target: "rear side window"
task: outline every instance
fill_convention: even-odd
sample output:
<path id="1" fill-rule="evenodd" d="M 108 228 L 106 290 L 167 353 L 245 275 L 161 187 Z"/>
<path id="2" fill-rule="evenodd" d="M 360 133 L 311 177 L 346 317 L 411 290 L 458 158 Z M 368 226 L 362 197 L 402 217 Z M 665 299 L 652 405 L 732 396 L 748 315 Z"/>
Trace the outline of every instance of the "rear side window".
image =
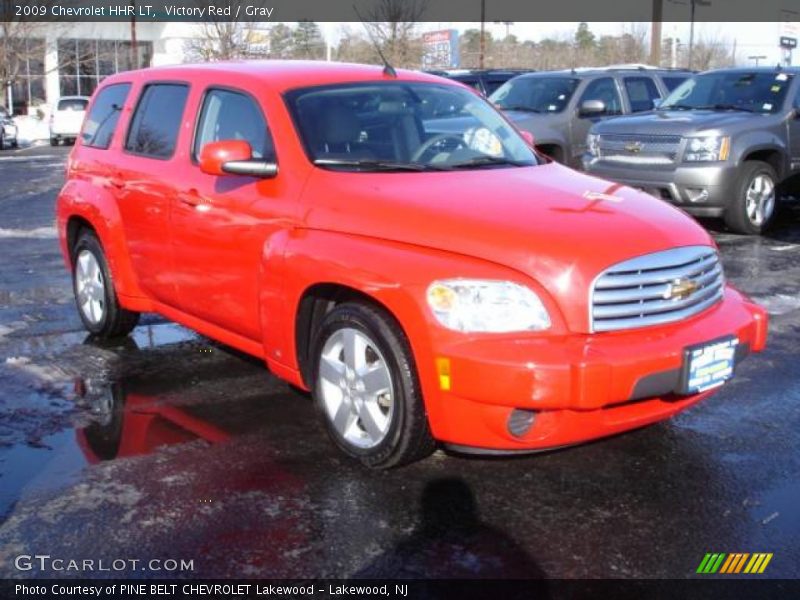
<path id="1" fill-rule="evenodd" d="M 189 89 L 186 84 L 151 84 L 146 87 L 140 97 L 127 137 L 125 148 L 129 152 L 155 158 L 170 158 L 174 152 Z"/>
<path id="2" fill-rule="evenodd" d="M 266 122 L 260 109 L 252 98 L 245 94 L 223 89 L 212 89 L 205 96 L 193 147 L 193 157 L 197 159 L 203 146 L 210 142 L 226 140 L 243 140 L 248 142 L 252 148 L 253 158 L 257 159 L 274 160 L 275 154 L 272 139 Z"/>
<path id="3" fill-rule="evenodd" d="M 669 92 L 671 92 L 675 89 L 689 77 L 686 76 L 665 76 L 667 77 L 662 77 L 662 81 Z"/>
<path id="4" fill-rule="evenodd" d="M 88 104 L 88 100 L 83 98 L 72 98 L 70 99 L 62 99 L 58 101 L 57 108 L 58 111 L 85 111 Z"/>
<path id="5" fill-rule="evenodd" d="M 99 92 L 88 115 L 81 134 L 83 144 L 94 148 L 107 149 L 111 142 L 114 133 L 123 107 L 131 87 L 129 83 L 111 85 L 104 88 Z"/>
<path id="6" fill-rule="evenodd" d="M 626 77 L 624 80 L 625 89 L 629 99 L 632 112 L 638 112 L 650 110 L 654 108 L 654 100 L 660 98 L 660 95 L 654 81 L 647 77 Z"/>

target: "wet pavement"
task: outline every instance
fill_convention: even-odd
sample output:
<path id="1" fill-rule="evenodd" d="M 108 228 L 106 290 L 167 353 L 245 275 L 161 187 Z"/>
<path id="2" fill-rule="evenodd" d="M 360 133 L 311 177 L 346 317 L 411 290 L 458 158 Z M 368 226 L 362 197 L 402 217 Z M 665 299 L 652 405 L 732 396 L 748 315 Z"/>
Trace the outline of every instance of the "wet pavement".
<path id="1" fill-rule="evenodd" d="M 734 381 L 715 396 L 665 423 L 579 447 L 526 457 L 494 459 L 460 457 L 440 451 L 425 461 L 391 472 L 371 472 L 338 456 L 318 421 L 309 398 L 271 377 L 261 363 L 175 325 L 148 315 L 130 338 L 114 345 L 89 341 L 80 325 L 53 229 L 53 208 L 68 148 L 44 148 L 0 155 L 0 577 L 53 577 L 53 571 L 17 571 L 13 559 L 22 554 L 45 554 L 66 559 L 141 560 L 104 576 L 415 577 L 691 577 L 706 552 L 773 552 L 765 577 L 800 577 L 800 357 L 800 206 L 787 206 L 771 234 L 759 240 L 717 232 L 729 280 L 770 310 L 772 321 L 768 351 L 744 361 Z M 192 570 L 165 573 L 142 565 L 153 559 L 193 560 Z M 61 576 L 86 576 L 90 573 L 60 572 Z"/>

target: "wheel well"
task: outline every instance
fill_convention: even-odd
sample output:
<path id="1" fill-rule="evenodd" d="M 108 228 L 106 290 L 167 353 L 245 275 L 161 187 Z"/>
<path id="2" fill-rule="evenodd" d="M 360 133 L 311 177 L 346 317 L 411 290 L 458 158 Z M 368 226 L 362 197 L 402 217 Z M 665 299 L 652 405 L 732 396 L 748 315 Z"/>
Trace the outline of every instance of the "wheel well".
<path id="1" fill-rule="evenodd" d="M 71 260 L 73 258 L 72 254 L 76 243 L 80 234 L 83 230 L 88 230 L 94 233 L 94 229 L 90 223 L 82 217 L 74 216 L 69 218 L 67 225 L 67 245 Z"/>
<path id="2" fill-rule="evenodd" d="M 296 351 L 299 368 L 303 381 L 308 385 L 310 378 L 310 356 L 314 335 L 326 314 L 339 304 L 350 301 L 359 301 L 379 308 L 391 314 L 387 307 L 370 296 L 358 290 L 340 284 L 320 283 L 312 286 L 306 290 L 301 299 L 295 321 L 295 331 Z"/>
<path id="3" fill-rule="evenodd" d="M 547 156 L 560 163 L 564 163 L 564 154 L 563 150 L 560 145 L 554 144 L 537 144 L 536 149 L 541 153 Z"/>
<path id="4" fill-rule="evenodd" d="M 771 166 L 775 171 L 779 179 L 783 179 L 784 163 L 783 156 L 780 151 L 773 149 L 766 149 L 753 152 L 745 156 L 744 161 L 753 161 L 753 160 L 765 162 Z"/>

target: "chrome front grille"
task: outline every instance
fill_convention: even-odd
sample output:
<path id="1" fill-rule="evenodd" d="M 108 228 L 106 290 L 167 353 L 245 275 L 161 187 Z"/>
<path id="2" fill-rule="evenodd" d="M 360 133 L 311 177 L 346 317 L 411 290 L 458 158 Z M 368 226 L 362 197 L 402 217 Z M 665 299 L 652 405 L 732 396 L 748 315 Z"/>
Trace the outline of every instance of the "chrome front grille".
<path id="1" fill-rule="evenodd" d="M 669 135 L 610 134 L 601 134 L 598 141 L 598 157 L 606 161 L 633 164 L 670 165 L 677 161 L 680 150 L 681 136 Z"/>
<path id="2" fill-rule="evenodd" d="M 597 332 L 621 330 L 675 322 L 692 316 L 710 307 L 722 299 L 724 284 L 724 276 L 718 254 L 713 248 L 705 246 L 688 246 L 646 255 L 622 262 L 609 268 L 596 278 L 591 291 L 591 330 Z"/>

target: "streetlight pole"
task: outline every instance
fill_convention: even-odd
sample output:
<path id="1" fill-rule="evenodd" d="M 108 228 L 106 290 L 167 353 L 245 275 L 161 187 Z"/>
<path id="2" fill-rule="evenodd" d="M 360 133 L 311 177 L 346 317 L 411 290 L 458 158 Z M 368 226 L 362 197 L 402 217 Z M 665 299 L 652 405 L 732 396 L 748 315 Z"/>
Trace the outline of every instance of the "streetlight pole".
<path id="1" fill-rule="evenodd" d="M 484 70 L 485 56 L 485 0 L 481 0 L 481 12 L 480 35 L 479 46 L 480 44 L 479 61 L 479 68 Z"/>

